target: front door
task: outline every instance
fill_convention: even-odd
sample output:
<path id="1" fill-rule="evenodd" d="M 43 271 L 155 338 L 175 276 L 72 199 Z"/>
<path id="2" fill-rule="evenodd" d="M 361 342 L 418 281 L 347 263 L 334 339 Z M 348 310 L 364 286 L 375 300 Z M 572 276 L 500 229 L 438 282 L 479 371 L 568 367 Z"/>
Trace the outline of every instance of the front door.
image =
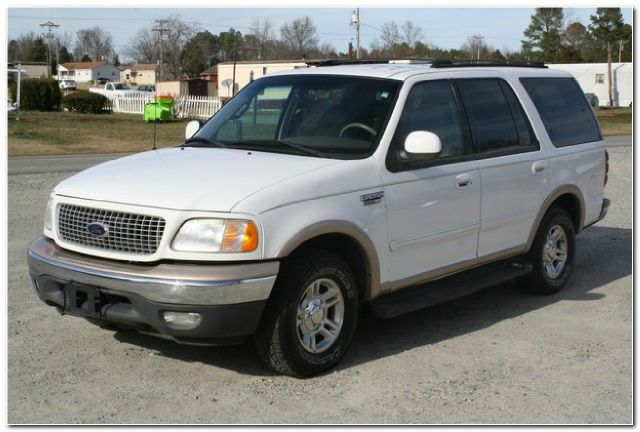
<path id="1" fill-rule="evenodd" d="M 388 272 L 389 290 L 420 279 L 474 264 L 477 260 L 477 243 L 480 226 L 481 184 L 480 174 L 473 159 L 468 132 L 462 121 L 462 113 L 451 80 L 418 81 L 410 90 L 386 160 L 387 170 L 383 170 L 389 239 Z M 442 141 L 442 153 L 432 160 L 411 160 L 403 151 L 405 138 L 413 131 L 427 131 L 435 133 Z"/>

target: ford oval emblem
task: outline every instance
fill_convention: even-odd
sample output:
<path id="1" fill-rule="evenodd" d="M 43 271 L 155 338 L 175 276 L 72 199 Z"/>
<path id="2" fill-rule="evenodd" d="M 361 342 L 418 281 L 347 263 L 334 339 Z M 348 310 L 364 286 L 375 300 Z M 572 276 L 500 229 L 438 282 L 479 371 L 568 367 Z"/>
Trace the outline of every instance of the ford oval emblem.
<path id="1" fill-rule="evenodd" d="M 87 227 L 87 232 L 95 236 L 101 237 L 107 235 L 108 231 L 108 227 L 106 224 L 99 222 L 92 222 L 94 223 L 90 223 Z"/>

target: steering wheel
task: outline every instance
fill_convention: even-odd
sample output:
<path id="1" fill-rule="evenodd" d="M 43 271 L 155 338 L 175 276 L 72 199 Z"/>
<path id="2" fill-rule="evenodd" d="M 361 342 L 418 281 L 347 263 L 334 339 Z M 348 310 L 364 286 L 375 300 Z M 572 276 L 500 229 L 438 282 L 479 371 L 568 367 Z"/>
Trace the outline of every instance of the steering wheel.
<path id="1" fill-rule="evenodd" d="M 374 129 L 369 126 L 362 123 L 349 123 L 341 129 L 339 136 L 342 137 L 345 131 L 352 128 L 359 128 L 363 129 L 375 137 L 377 133 Z"/>

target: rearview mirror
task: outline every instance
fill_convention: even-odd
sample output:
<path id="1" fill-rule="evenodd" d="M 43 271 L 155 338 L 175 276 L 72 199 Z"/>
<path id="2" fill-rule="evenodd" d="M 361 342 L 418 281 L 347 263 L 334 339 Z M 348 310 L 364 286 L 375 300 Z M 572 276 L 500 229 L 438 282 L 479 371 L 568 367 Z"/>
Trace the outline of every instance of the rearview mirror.
<path id="1" fill-rule="evenodd" d="M 427 160 L 437 157 L 440 153 L 442 149 L 441 141 L 437 135 L 428 131 L 413 131 L 405 138 L 404 148 L 405 158 L 408 159 Z"/>
<path id="2" fill-rule="evenodd" d="M 200 129 L 201 125 L 199 121 L 195 120 L 191 120 L 193 121 L 188 122 L 186 126 L 185 133 L 185 139 L 187 140 L 194 136 L 196 132 Z"/>

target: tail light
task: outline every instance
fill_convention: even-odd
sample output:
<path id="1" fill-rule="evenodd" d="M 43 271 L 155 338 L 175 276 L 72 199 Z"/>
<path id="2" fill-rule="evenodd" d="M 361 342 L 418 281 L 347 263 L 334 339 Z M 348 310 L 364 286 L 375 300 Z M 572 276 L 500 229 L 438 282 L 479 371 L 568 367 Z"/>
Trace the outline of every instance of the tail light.
<path id="1" fill-rule="evenodd" d="M 608 181 L 609 165 L 609 155 L 607 150 L 605 148 L 605 168 L 604 185 L 606 185 Z"/>

